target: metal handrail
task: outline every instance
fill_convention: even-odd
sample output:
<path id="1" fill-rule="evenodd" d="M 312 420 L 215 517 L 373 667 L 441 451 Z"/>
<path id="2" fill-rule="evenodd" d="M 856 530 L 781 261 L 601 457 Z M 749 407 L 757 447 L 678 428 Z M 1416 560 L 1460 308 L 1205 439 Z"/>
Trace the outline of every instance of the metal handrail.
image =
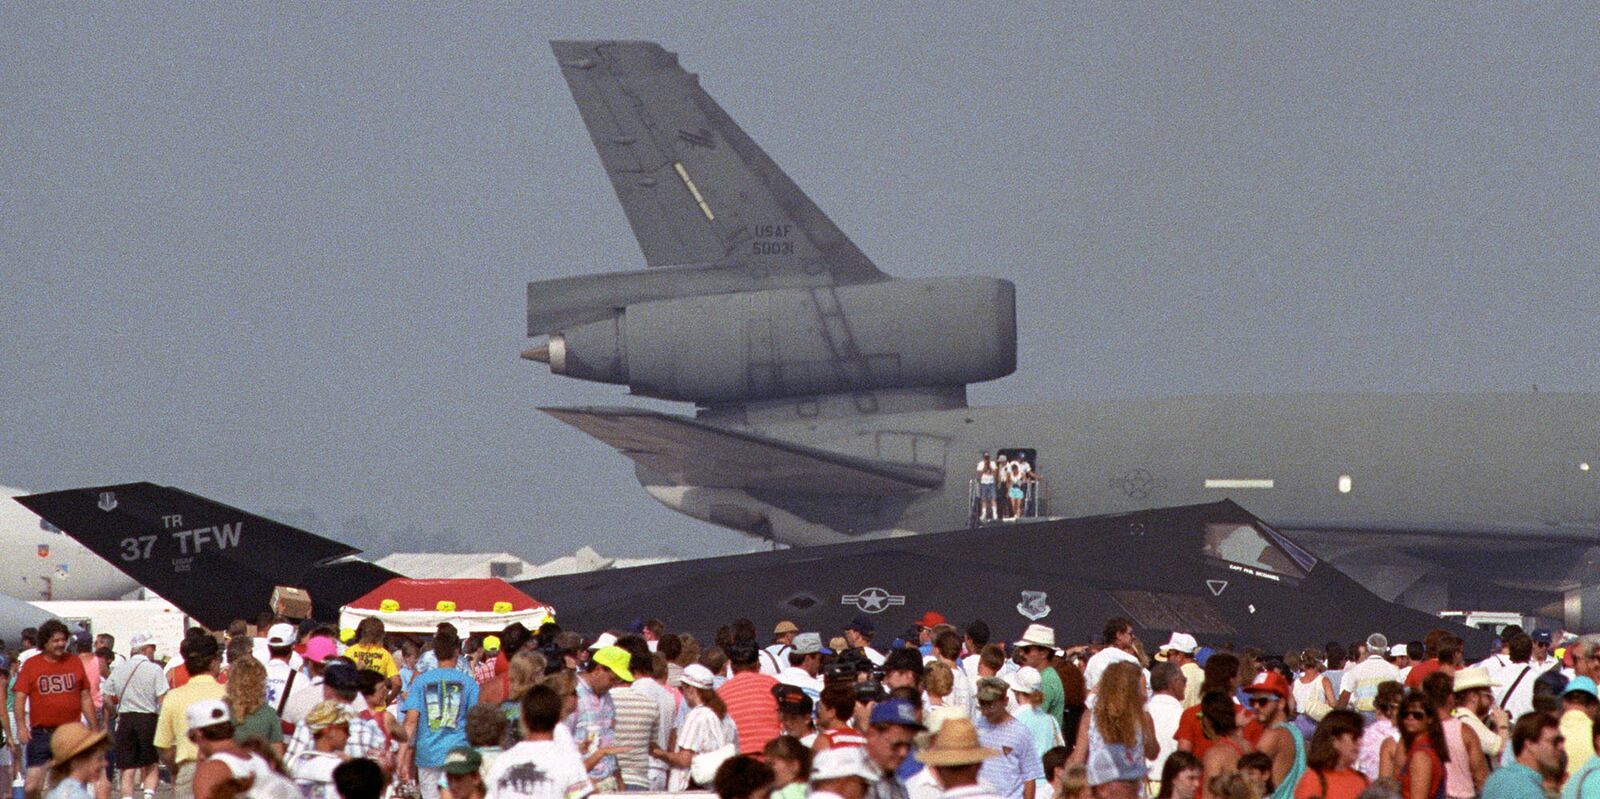
<path id="1" fill-rule="evenodd" d="M 1020 518 L 1038 518 L 1050 515 L 1050 499 L 1049 482 L 1046 478 L 1034 477 L 1024 483 L 1024 495 L 1022 512 Z M 979 484 L 977 478 L 969 478 L 968 504 L 969 508 L 969 526 L 977 526 L 982 511 L 979 500 Z M 1005 499 L 997 496 L 997 501 Z"/>

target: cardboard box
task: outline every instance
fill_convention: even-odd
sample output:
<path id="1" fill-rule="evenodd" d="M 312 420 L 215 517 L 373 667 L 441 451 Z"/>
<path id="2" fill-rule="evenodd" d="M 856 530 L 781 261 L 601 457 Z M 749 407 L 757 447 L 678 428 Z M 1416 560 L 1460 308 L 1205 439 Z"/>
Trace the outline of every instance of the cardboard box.
<path id="1" fill-rule="evenodd" d="M 311 618 L 313 611 L 312 601 L 308 592 L 301 588 L 285 586 L 276 586 L 270 598 L 270 609 L 276 614 L 291 619 L 302 619 Z"/>

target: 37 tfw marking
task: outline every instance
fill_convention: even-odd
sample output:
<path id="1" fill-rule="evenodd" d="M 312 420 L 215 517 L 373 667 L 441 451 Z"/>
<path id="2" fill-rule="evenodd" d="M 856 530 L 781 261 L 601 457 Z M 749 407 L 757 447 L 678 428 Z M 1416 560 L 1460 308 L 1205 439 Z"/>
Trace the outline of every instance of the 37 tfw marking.
<path id="1" fill-rule="evenodd" d="M 173 532 L 169 535 L 178 543 L 180 555 L 195 555 L 209 550 L 218 551 L 238 547 L 243 525 L 242 521 Z M 121 559 L 126 562 L 150 559 L 158 536 L 153 534 L 123 538 L 119 543 Z M 162 517 L 165 524 L 167 519 L 177 519 L 177 523 L 181 523 L 181 516 Z"/>

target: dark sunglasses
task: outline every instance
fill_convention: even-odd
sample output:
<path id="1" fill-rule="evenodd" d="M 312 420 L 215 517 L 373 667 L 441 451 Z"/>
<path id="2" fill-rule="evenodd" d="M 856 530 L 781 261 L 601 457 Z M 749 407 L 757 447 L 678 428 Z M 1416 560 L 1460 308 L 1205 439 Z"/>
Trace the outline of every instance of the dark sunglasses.
<path id="1" fill-rule="evenodd" d="M 1261 697 L 1252 697 L 1249 701 L 1249 705 L 1252 707 L 1265 707 L 1272 703 L 1279 701 L 1276 697 Z"/>
<path id="2" fill-rule="evenodd" d="M 1424 720 L 1428 717 L 1424 711 L 1416 710 L 1405 712 L 1402 717 L 1408 719 Z"/>

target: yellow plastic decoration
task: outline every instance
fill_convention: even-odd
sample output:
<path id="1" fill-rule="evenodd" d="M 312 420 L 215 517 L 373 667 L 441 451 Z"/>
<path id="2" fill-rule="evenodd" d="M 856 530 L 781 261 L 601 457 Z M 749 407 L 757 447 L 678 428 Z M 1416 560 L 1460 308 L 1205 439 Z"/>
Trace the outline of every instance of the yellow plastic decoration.
<path id="1" fill-rule="evenodd" d="M 380 604 L 379 612 L 395 612 L 399 610 L 399 603 L 393 599 L 383 599 Z"/>
<path id="2" fill-rule="evenodd" d="M 496 613 L 502 614 L 511 612 L 513 608 L 512 604 L 508 601 L 496 601 L 493 606 L 493 612 Z"/>
<path id="3" fill-rule="evenodd" d="M 436 605 L 436 610 L 439 612 L 455 612 L 457 607 L 455 602 L 448 600 L 439 600 Z"/>

